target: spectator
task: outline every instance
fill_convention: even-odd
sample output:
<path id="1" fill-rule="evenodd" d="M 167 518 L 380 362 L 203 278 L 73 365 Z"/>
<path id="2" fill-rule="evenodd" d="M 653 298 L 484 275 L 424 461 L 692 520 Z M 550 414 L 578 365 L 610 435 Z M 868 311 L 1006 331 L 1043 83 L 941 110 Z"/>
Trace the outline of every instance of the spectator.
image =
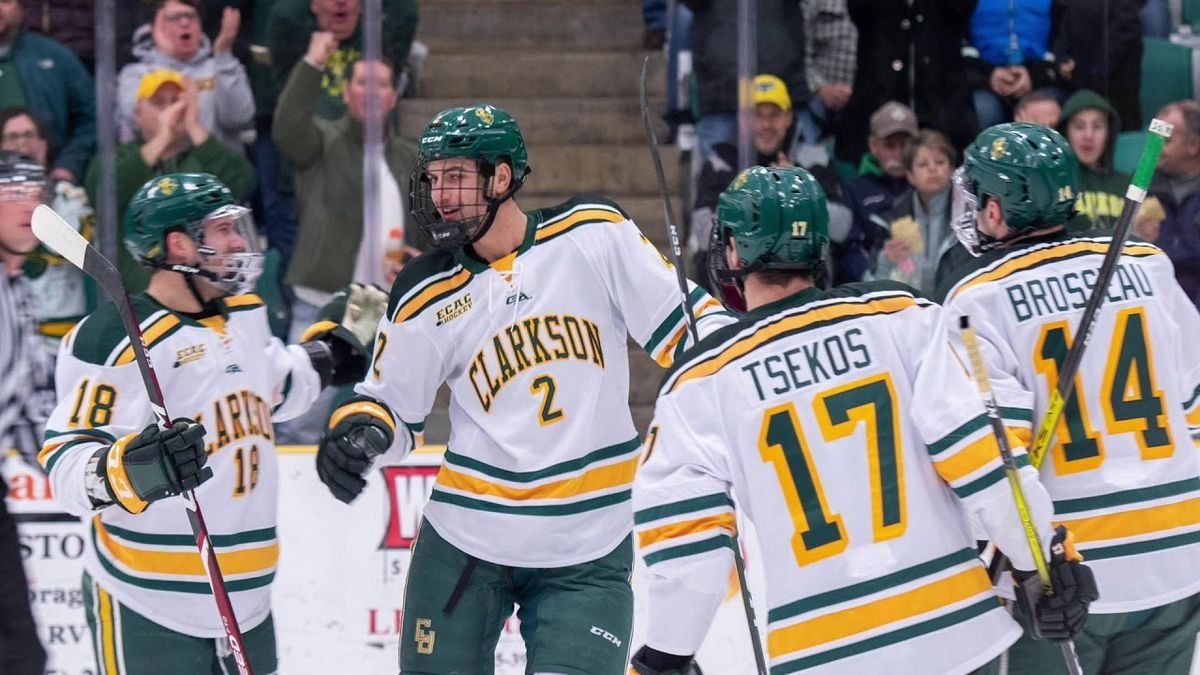
<path id="1" fill-rule="evenodd" d="M 137 133 L 133 141 L 118 145 L 116 161 L 117 185 L 116 196 L 117 214 L 123 214 L 129 201 L 139 188 L 155 176 L 180 172 L 213 174 L 229 187 L 237 201 L 242 202 L 249 198 L 254 186 L 254 169 L 241 153 L 233 151 L 216 139 L 200 121 L 198 96 L 195 85 L 175 70 L 163 69 L 151 71 L 144 75 L 135 93 L 134 117 L 137 123 Z M 150 270 L 133 259 L 129 252 L 121 249 L 118 264 L 129 291 L 136 292 L 146 287 Z M 94 204 L 99 178 L 99 162 L 93 161 L 88 171 L 86 185 L 89 198 Z"/>
<path id="2" fill-rule="evenodd" d="M 857 62 L 852 94 L 836 136 L 836 154 L 841 161 L 854 163 L 867 151 L 865 134 L 871 115 L 889 100 L 901 101 L 915 112 L 922 128 L 930 128 L 946 134 L 957 149 L 965 147 L 976 135 L 976 124 L 962 49 L 975 0 L 848 0 L 848 9 L 858 32 Z"/>
<path id="3" fill-rule="evenodd" d="M 279 86 L 288 81 L 293 69 L 305 54 L 305 44 L 297 37 L 320 31 L 332 34 L 336 40 L 336 48 L 327 60 L 321 80 L 323 94 L 313 112 L 326 119 L 339 119 L 345 112 L 343 92 L 349 77 L 349 65 L 361 57 L 364 48 L 361 27 L 361 0 L 276 0 L 270 15 L 267 32 L 267 46 Z M 411 48 L 418 21 L 417 0 L 383 0 L 383 21 L 381 29 L 381 56 L 390 63 L 403 65 Z"/>
<path id="4" fill-rule="evenodd" d="M 33 298 L 33 308 L 47 353 L 52 356 L 56 354 L 60 339 L 81 319 L 95 308 L 95 289 L 78 268 L 42 245 L 26 257 L 24 268 Z M 11 107 L 0 111 L 0 150 L 21 153 L 45 169 L 50 163 L 50 147 L 43 127 L 25 107 Z M 47 203 L 79 232 L 90 238 L 94 223 L 93 212 L 83 188 L 65 181 L 50 179 L 46 196 Z"/>
<path id="5" fill-rule="evenodd" d="M 1124 198 L 1131 176 L 1113 170 L 1116 138 L 1120 125 L 1120 117 L 1106 99 L 1091 90 L 1083 89 L 1072 95 L 1066 102 L 1063 109 L 1063 118 L 1058 130 L 1066 137 L 1078 159 L 1081 173 L 1080 192 L 1076 205 L 1078 213 L 1068 224 L 1068 231 L 1096 229 L 1111 231 L 1115 226 L 1124 205 Z"/>
<path id="6" fill-rule="evenodd" d="M 888 231 L 886 217 L 894 208 L 896 199 L 909 188 L 904 158 L 909 143 L 918 136 L 918 126 L 916 117 L 912 110 L 898 102 L 890 101 L 879 108 L 870 118 L 870 134 L 867 141 L 869 152 L 862 156 L 858 171 L 859 177 L 850 184 L 846 195 L 855 215 L 851 231 L 844 245 L 832 247 L 834 262 L 834 283 L 838 284 L 861 280 L 876 252 L 886 239 Z"/>
<path id="7" fill-rule="evenodd" d="M 95 51 L 94 46 L 94 25 L 95 19 L 94 0 L 20 0 L 25 18 L 25 27 L 61 43 L 75 55 L 89 72 L 94 72 Z"/>
<path id="8" fill-rule="evenodd" d="M 704 156 L 710 155 L 717 144 L 736 142 L 738 99 L 737 3 L 724 0 L 681 0 L 693 13 L 690 41 L 696 78 L 696 91 L 699 114 L 697 129 L 699 145 Z M 800 3 L 784 0 L 759 0 L 757 7 L 757 73 L 776 75 L 787 84 L 791 100 L 798 105 L 807 102 L 810 94 L 806 83 L 804 22 Z"/>
<path id="9" fill-rule="evenodd" d="M 936 131 L 924 130 L 908 145 L 903 157 L 907 181 L 911 187 L 897 198 L 889 217 L 890 235 L 878 257 L 874 272 L 875 278 L 900 281 L 915 287 L 927 296 L 933 296 L 938 259 L 957 244 L 956 235 L 950 226 L 951 174 L 955 166 L 955 150 L 945 136 Z"/>
<path id="10" fill-rule="evenodd" d="M 645 30 L 643 40 L 643 47 L 648 50 L 657 50 L 662 48 L 666 41 L 668 4 L 666 0 L 642 0 L 642 12 Z"/>
<path id="11" fill-rule="evenodd" d="M 1165 144 L 1149 191 L 1160 203 L 1165 217 L 1156 228 L 1140 228 L 1139 233 L 1154 242 L 1166 252 L 1174 265 L 1177 280 L 1195 304 L 1200 308 L 1200 103 L 1188 100 L 1167 104 L 1155 116 L 1174 125 L 1174 132 Z"/>
<path id="12" fill-rule="evenodd" d="M 119 75 L 117 96 L 124 138 L 132 138 L 137 126 L 134 110 L 137 102 L 136 93 L 145 75 L 153 70 L 171 69 L 191 78 L 198 92 L 198 120 L 216 139 L 232 149 L 241 151 L 241 133 L 250 128 L 254 118 L 254 102 L 246 70 L 231 52 L 240 26 L 240 11 L 227 7 L 223 11 L 220 33 L 211 43 L 202 31 L 196 0 L 155 0 L 149 40 L 135 41 L 133 51 L 138 60 L 123 67 Z"/>
<path id="13" fill-rule="evenodd" d="M 45 190 L 45 176 L 42 167 L 15 152 L 0 152 L 0 324 L 4 334 L 0 342 L 0 366 L 4 373 L 4 385 L 0 390 L 0 448 L 15 448 L 32 462 L 37 457 L 46 420 L 54 405 L 53 366 L 38 342 L 27 282 L 22 274 L 24 256 L 39 246 L 30 226 L 33 211 Z M 5 504 L 7 484 L 0 476 L 0 672 L 9 675 L 41 675 L 45 672 L 46 654 L 39 640 L 29 603 L 29 589 L 24 571 L 22 549 L 15 523 Z"/>
<path id="14" fill-rule="evenodd" d="M 974 107 L 981 130 L 1010 120 L 1013 104 L 1022 96 L 1036 89 L 1056 86 L 1058 74 L 1051 47 L 1053 31 L 1052 10 L 1053 0 L 979 0 L 970 22 L 970 45 L 964 49 L 971 79 Z"/>
<path id="15" fill-rule="evenodd" d="M 811 0 L 804 4 L 806 81 L 812 96 L 800 114 L 804 125 L 803 134 L 805 143 L 814 143 L 835 129 L 843 110 L 851 99 L 855 70 L 858 33 L 848 14 L 846 0 Z"/>
<path id="16" fill-rule="evenodd" d="M 1138 130 L 1141 124 L 1141 113 L 1139 96 L 1143 42 L 1140 12 L 1145 0 L 1055 0 L 1061 9 L 1053 51 L 1059 63 L 1060 81 L 1072 90 L 1090 89 L 1097 92 L 1110 102 L 1124 126 L 1111 129 L 1114 135 L 1122 130 Z"/>
<path id="17" fill-rule="evenodd" d="M 1036 90 L 1022 96 L 1018 99 L 1014 109 L 1014 121 L 1034 123 L 1053 128 L 1057 127 L 1062 113 L 1062 109 L 1058 99 L 1053 92 L 1046 90 Z"/>
<path id="18" fill-rule="evenodd" d="M 786 84 L 776 76 L 763 74 L 754 79 L 755 122 L 753 140 L 756 152 L 755 166 L 789 167 L 797 165 L 799 148 L 792 107 Z M 707 259 L 713 220 L 719 196 L 735 178 L 738 157 L 737 146 L 731 143 L 722 143 L 715 146 L 713 154 L 706 158 L 699 177 L 688 242 L 699 283 L 708 286 Z M 843 241 L 850 229 L 851 213 L 844 201 L 844 192 L 835 172 L 829 166 L 806 166 L 825 190 L 829 215 L 828 233 L 835 245 Z"/>
<path id="19" fill-rule="evenodd" d="M 50 145 L 58 150 L 51 175 L 54 179 L 78 183 L 94 151 L 96 139 L 93 81 L 78 59 L 60 42 L 22 29 L 23 11 L 17 0 L 0 0 L 0 109 L 16 105 L 28 107 L 49 132 Z"/>

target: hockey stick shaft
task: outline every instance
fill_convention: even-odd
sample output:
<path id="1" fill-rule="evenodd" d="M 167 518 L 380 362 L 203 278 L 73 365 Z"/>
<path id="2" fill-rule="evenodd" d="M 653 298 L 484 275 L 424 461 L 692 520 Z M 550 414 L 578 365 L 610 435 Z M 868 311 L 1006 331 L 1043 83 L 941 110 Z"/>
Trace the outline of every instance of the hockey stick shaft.
<path id="1" fill-rule="evenodd" d="M 1065 404 L 1073 393 L 1075 377 L 1092 334 L 1097 314 L 1107 295 L 1109 285 L 1115 272 L 1135 214 L 1145 197 L 1165 141 L 1173 133 L 1173 125 L 1158 119 L 1152 119 L 1146 144 L 1142 151 L 1132 180 L 1127 190 L 1123 207 L 1104 258 L 1071 345 L 1057 377 L 1056 387 L 1051 393 L 1049 403 L 1037 431 L 1029 453 L 1031 463 L 1035 468 L 1040 467 L 1055 435 Z"/>
<path id="2" fill-rule="evenodd" d="M 685 324 L 694 345 L 699 342 L 698 331 L 682 262 L 682 251 L 671 199 L 667 186 L 661 158 L 649 110 L 647 88 L 649 56 L 643 62 L 639 88 L 641 112 L 645 128 L 648 147 L 651 155 L 663 204 L 672 257 L 680 293 Z M 758 674 L 767 675 L 766 661 L 757 626 L 757 620 L 749 587 L 747 583 L 744 559 L 741 552 L 740 538 L 735 524 L 731 536 L 731 544 L 743 607 L 745 613 Z"/>
<path id="3" fill-rule="evenodd" d="M 1020 482 L 1019 471 L 1008 441 L 1007 435 L 982 357 L 974 331 L 970 326 L 968 317 L 964 315 L 960 319 L 960 328 L 970 364 L 985 407 L 987 417 L 999 449 L 1005 474 L 1008 481 L 1025 536 L 1030 548 L 1038 576 L 1047 595 L 1054 593 L 1047 561 L 1044 556 L 1042 544 Z M 1081 675 L 1082 669 L 1072 641 L 1067 640 L 1060 643 L 1064 660 L 1071 675 Z"/>
<path id="4" fill-rule="evenodd" d="M 48 206 L 39 204 L 33 215 L 33 231 L 39 239 L 94 279 L 116 307 L 128 336 L 143 383 L 156 419 L 161 428 L 169 428 L 172 421 L 166 409 L 163 394 L 148 354 L 130 296 L 126 291 L 119 273 L 114 265 Z M 241 675 L 252 675 L 241 634 L 201 509 L 193 490 L 183 493 L 188 518 L 200 555 L 202 563 L 209 580 L 230 648 Z"/>

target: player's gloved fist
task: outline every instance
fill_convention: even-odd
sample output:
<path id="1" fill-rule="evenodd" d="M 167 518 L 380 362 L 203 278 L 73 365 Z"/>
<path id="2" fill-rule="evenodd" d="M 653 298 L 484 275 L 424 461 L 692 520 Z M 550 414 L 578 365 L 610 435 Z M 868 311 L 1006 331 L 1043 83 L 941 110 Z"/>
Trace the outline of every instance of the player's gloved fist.
<path id="1" fill-rule="evenodd" d="M 105 450 L 99 464 L 103 469 L 108 489 L 113 501 L 132 513 L 141 513 L 151 502 L 194 489 L 213 476 L 212 468 L 206 466 L 207 456 L 204 446 L 205 428 L 200 424 L 188 418 L 177 418 L 169 428 L 162 429 L 155 425 L 147 426 L 140 434 L 126 436 Z"/>
<path id="2" fill-rule="evenodd" d="M 1066 640 L 1077 634 L 1085 625 L 1090 603 L 1100 598 L 1092 570 L 1082 563 L 1083 558 L 1075 549 L 1072 535 L 1064 526 L 1058 526 L 1051 544 L 1051 559 L 1048 564 L 1054 594 L 1047 595 L 1036 572 L 1014 570 L 1013 575 L 1017 582 L 1017 609 L 1032 628 L 1033 636 L 1037 639 Z"/>
<path id="3" fill-rule="evenodd" d="M 643 645 L 634 655 L 631 661 L 632 670 L 638 675 L 704 675 L 692 655 L 682 656 L 665 653 Z"/>
<path id="4" fill-rule="evenodd" d="M 304 332 L 300 342 L 321 378 L 322 386 L 341 386 L 361 381 L 367 372 L 376 330 L 388 303 L 388 294 L 376 285 L 352 284 L 340 291 L 319 311 L 317 321 Z"/>
<path id="5" fill-rule="evenodd" d="M 363 477 L 370 468 L 375 457 L 387 451 L 394 439 L 394 431 L 383 421 L 374 415 L 363 413 L 350 414 L 340 417 L 336 410 L 332 419 L 337 421 L 324 435 L 319 443 L 316 463 L 318 476 L 336 498 L 345 503 L 351 503 L 361 492 L 367 483 Z"/>

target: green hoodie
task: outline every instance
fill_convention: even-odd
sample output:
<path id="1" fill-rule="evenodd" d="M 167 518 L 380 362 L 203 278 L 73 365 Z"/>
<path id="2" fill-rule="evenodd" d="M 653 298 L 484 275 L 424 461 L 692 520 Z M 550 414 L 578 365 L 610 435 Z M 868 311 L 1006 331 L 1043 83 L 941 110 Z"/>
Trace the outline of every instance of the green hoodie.
<path id="1" fill-rule="evenodd" d="M 1123 207 L 1125 191 L 1131 179 L 1129 175 L 1115 171 L 1112 167 L 1117 135 L 1121 128 L 1118 114 L 1108 101 L 1094 91 L 1083 88 L 1071 96 L 1064 105 L 1058 129 L 1065 137 L 1071 117 L 1086 109 L 1098 109 L 1108 114 L 1109 130 L 1105 149 L 1094 168 L 1080 164 L 1081 178 L 1080 193 L 1076 206 L 1078 213 L 1068 224 L 1068 231 L 1076 232 L 1094 229 L 1112 231 Z"/>

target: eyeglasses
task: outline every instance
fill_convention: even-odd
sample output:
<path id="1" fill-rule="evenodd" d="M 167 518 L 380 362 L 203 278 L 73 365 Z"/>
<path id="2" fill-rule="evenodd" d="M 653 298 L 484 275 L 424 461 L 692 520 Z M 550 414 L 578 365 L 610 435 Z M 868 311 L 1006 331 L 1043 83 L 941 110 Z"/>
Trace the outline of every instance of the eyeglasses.
<path id="1" fill-rule="evenodd" d="M 174 12 L 165 14 L 163 18 L 168 24 L 178 24 L 186 21 L 195 22 L 199 22 L 199 15 L 195 11 L 181 10 L 183 11 Z"/>
<path id="2" fill-rule="evenodd" d="M 4 133 L 0 138 L 0 143 L 6 144 L 12 144 L 24 142 L 30 142 L 42 140 L 40 135 L 34 130 L 22 132 L 14 132 Z"/>

